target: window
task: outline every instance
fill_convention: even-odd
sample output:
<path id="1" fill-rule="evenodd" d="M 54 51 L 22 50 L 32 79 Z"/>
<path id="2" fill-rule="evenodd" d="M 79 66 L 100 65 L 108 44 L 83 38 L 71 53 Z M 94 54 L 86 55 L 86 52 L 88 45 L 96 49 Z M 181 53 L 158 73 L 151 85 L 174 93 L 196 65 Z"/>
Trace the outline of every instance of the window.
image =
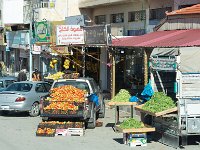
<path id="1" fill-rule="evenodd" d="M 14 91 L 29 92 L 31 90 L 32 86 L 32 84 L 26 83 L 14 83 L 9 86 L 8 87 L 5 91 Z"/>
<path id="2" fill-rule="evenodd" d="M 0 88 L 4 88 L 4 86 L 3 81 L 0 81 Z"/>
<path id="3" fill-rule="evenodd" d="M 146 18 L 146 11 L 144 10 L 140 11 L 136 11 L 130 12 L 128 14 L 128 20 L 129 22 L 136 21 L 145 20 Z"/>
<path id="4" fill-rule="evenodd" d="M 106 22 L 106 16 L 105 15 L 101 15 L 99 16 L 95 16 L 95 23 L 98 24 L 105 24 Z"/>
<path id="5" fill-rule="evenodd" d="M 42 83 L 38 83 L 35 88 L 35 91 L 40 93 L 43 92 L 47 92 L 43 84 Z"/>
<path id="6" fill-rule="evenodd" d="M 162 19 L 166 17 L 165 11 L 166 13 L 166 11 L 171 12 L 172 11 L 172 7 L 167 7 L 165 8 L 151 9 L 150 10 L 150 17 L 149 15 L 150 20 L 158 19 Z"/>
<path id="7" fill-rule="evenodd" d="M 88 93 L 90 91 L 89 86 L 87 83 L 88 82 L 75 81 L 71 81 L 69 80 L 65 82 L 57 82 L 54 84 L 54 88 L 66 85 L 71 85 L 77 88 L 82 90 L 86 90 Z"/>
<path id="8" fill-rule="evenodd" d="M 50 84 L 46 83 L 44 85 L 47 92 L 50 90 L 51 86 Z"/>
<path id="9" fill-rule="evenodd" d="M 111 14 L 111 23 L 123 23 L 124 21 L 124 14 L 123 13 L 119 13 L 117 14 Z"/>
<path id="10" fill-rule="evenodd" d="M 5 80 L 5 85 L 6 87 L 11 84 L 15 82 L 14 80 Z"/>

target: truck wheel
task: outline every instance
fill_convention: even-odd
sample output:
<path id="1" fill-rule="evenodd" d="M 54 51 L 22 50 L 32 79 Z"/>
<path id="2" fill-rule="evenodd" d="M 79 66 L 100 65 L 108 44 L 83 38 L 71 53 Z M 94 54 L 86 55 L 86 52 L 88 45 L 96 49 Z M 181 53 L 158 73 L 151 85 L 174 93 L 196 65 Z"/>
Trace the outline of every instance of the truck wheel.
<path id="1" fill-rule="evenodd" d="M 93 117 L 92 115 L 93 119 L 92 117 L 92 122 L 87 122 L 87 128 L 90 129 L 94 129 L 96 126 L 96 112 L 97 111 L 93 110 Z"/>
<path id="2" fill-rule="evenodd" d="M 103 102 L 102 107 L 98 115 L 99 115 L 99 118 L 104 118 L 105 116 L 105 102 Z"/>
<path id="3" fill-rule="evenodd" d="M 40 111 L 39 105 L 36 101 L 31 107 L 31 111 L 30 109 L 29 114 L 31 117 L 35 117 L 38 116 Z"/>

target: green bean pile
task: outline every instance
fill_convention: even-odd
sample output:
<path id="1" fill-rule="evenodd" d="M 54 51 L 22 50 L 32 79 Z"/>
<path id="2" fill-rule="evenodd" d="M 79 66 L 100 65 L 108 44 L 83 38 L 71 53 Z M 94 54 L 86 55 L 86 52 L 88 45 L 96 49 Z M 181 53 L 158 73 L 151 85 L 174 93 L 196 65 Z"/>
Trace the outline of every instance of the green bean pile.
<path id="1" fill-rule="evenodd" d="M 129 92 L 130 91 L 124 90 L 126 89 L 122 89 L 119 91 L 120 92 L 116 94 L 113 98 L 112 100 L 111 98 L 111 101 L 118 102 L 129 102 L 129 100 L 131 96 Z"/>
<path id="2" fill-rule="evenodd" d="M 130 119 L 125 120 L 120 124 L 120 128 L 124 129 L 139 128 L 144 128 L 145 127 L 143 123 L 143 122 L 137 120 L 133 118 L 128 118 Z"/>
<path id="3" fill-rule="evenodd" d="M 176 107 L 175 103 L 174 102 L 171 97 L 168 96 L 162 92 L 155 92 L 154 94 L 149 101 L 146 102 L 142 108 L 143 109 L 147 111 L 149 111 L 155 113 L 159 112 L 172 108 Z"/>

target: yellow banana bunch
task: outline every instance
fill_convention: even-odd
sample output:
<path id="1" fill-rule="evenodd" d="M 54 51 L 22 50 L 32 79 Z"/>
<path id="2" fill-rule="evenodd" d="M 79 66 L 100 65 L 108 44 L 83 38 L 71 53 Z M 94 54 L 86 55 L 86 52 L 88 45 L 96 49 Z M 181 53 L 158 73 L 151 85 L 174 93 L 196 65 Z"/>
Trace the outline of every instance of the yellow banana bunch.
<path id="1" fill-rule="evenodd" d="M 54 69 L 55 68 L 55 64 L 59 61 L 56 59 L 52 59 L 50 62 L 50 67 Z"/>
<path id="2" fill-rule="evenodd" d="M 62 77 L 64 73 L 62 72 L 56 72 L 58 73 L 48 75 L 48 76 L 44 78 L 46 79 L 50 79 L 57 80 L 61 78 L 62 78 Z"/>
<path id="3" fill-rule="evenodd" d="M 66 69 L 69 69 L 70 64 L 70 60 L 66 59 L 65 59 L 63 67 Z"/>

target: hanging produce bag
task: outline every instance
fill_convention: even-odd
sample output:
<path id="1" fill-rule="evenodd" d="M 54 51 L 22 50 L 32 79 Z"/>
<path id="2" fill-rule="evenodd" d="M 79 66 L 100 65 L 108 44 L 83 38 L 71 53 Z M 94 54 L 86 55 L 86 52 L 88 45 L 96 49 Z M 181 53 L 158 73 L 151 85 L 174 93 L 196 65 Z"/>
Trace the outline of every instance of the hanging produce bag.
<path id="1" fill-rule="evenodd" d="M 142 99 L 147 101 L 148 100 L 149 100 L 154 93 L 153 89 L 150 83 L 148 83 L 144 88 L 144 89 L 141 94 Z"/>

